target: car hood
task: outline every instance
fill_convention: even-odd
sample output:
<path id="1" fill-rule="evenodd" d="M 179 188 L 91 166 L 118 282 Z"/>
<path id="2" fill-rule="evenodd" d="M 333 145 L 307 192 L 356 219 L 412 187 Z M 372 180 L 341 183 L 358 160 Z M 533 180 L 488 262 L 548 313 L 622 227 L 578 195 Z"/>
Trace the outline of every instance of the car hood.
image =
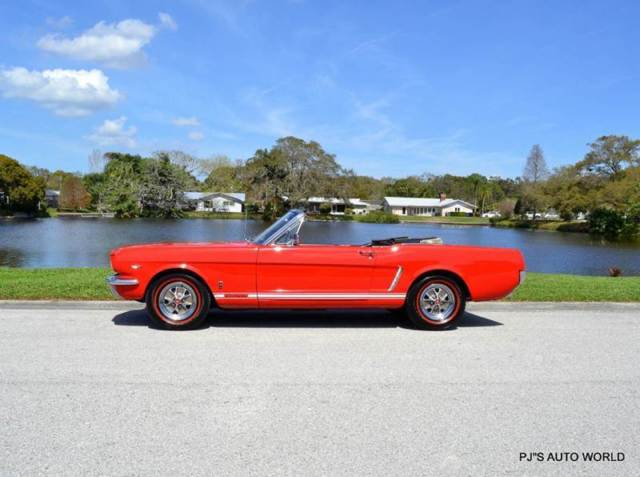
<path id="1" fill-rule="evenodd" d="M 208 248 L 232 248 L 253 246 L 252 242 L 240 241 L 225 242 L 219 241 L 221 242 L 165 242 L 130 245 L 124 246 L 114 249 L 111 253 L 111 255 L 116 255 L 122 253 L 133 253 L 138 252 L 145 253 L 149 251 L 157 251 L 159 252 L 177 249 L 200 249 L 205 247 Z"/>
<path id="2" fill-rule="evenodd" d="M 247 249 L 256 248 L 253 243 L 243 241 L 241 242 L 188 242 L 154 243 L 124 246 L 114 249 L 110 255 L 111 266 L 115 271 L 128 270 L 131 264 L 185 261 L 185 259 L 199 261 L 204 259 L 209 260 L 223 256 L 229 250 Z"/>

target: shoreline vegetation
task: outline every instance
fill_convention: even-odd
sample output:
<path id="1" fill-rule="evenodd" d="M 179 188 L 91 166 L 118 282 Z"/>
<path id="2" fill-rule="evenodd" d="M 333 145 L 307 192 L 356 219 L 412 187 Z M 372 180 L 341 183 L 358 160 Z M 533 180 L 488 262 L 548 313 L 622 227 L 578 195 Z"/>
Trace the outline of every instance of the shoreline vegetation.
<path id="1" fill-rule="evenodd" d="M 7 268 L 2 267 L 0 271 L 0 300 L 110 300 L 114 299 L 105 281 L 106 277 L 113 273 L 109 268 L 53 268 L 49 269 Z M 505 301 L 596 302 L 640 302 L 640 276 L 622 277 L 589 276 L 537 273 L 528 273 L 525 282 Z"/>
<path id="2" fill-rule="evenodd" d="M 558 220 L 548 221 L 539 221 L 517 220 L 511 219 L 507 220 L 491 221 L 491 226 L 502 228 L 513 228 L 539 230 L 578 233 L 590 233 L 589 223 L 586 221 L 562 221 Z"/>
<path id="3" fill-rule="evenodd" d="M 588 221 L 539 220 L 534 221 L 514 219 L 496 220 L 484 217 L 468 216 L 463 217 L 451 216 L 397 216 L 380 211 L 361 215 L 349 215 L 307 214 L 307 220 L 324 222 L 339 221 L 353 221 L 367 223 L 394 224 L 398 223 L 421 224 L 432 224 L 478 226 L 488 226 L 500 228 L 512 228 L 576 233 L 590 233 Z M 181 219 L 241 220 L 245 219 L 262 221 L 266 220 L 260 213 L 208 212 L 185 211 Z M 49 208 L 46 215 L 32 218 L 114 218 L 113 214 L 101 214 L 89 211 L 81 212 L 65 212 Z M 22 217 L 5 216 L 1 219 L 13 219 Z"/>
<path id="4" fill-rule="evenodd" d="M 465 226 L 487 226 L 499 228 L 509 228 L 557 232 L 591 234 L 589 221 L 535 220 L 537 221 L 513 219 L 498 220 L 481 217 L 434 216 L 430 217 L 420 216 L 397 216 L 380 211 L 361 215 L 335 215 L 313 214 L 307 215 L 307 220 L 318 222 L 349 221 L 378 224 L 431 224 Z M 246 213 L 206 212 L 186 211 L 180 219 L 236 220 L 249 220 L 268 221 L 260 213 Z M 114 214 L 101 214 L 94 212 L 60 212 L 55 209 L 48 209 L 47 215 L 32 218 L 84 218 L 88 219 L 103 218 L 114 218 Z M 12 220 L 23 218 L 10 216 L 0 216 L 0 219 Z M 630 236 L 626 241 L 637 242 Z"/>
<path id="5" fill-rule="evenodd" d="M 13 158 L 0 154 L 0 216 L 7 215 L 103 217 L 110 214 L 121 219 L 144 217 L 175 219 L 184 217 L 222 219 L 242 218 L 243 214 L 201 213 L 191 211 L 204 207 L 189 192 L 211 193 L 241 191 L 246 194 L 243 203 L 250 216 L 272 221 L 291 208 L 310 208 L 321 214 L 312 216 L 310 220 L 352 220 L 369 223 L 437 223 L 457 225 L 490 225 L 501 227 L 588 233 L 611 240 L 631 240 L 640 238 L 640 140 L 621 135 L 600 136 L 589 144 L 584 158 L 550 171 L 540 145 L 534 145 L 526 159 L 521 177 L 512 178 L 471 173 L 467 175 L 425 173 L 403 177 L 372 177 L 359 174 L 343 166 L 335 155 L 324 150 L 318 142 L 290 136 L 280 138 L 268 149 L 259 149 L 250 157 L 233 161 L 227 157 L 199 158 L 177 150 L 159 151 L 148 157 L 113 151 L 104 153 L 96 151 L 88 158 L 93 172 L 87 174 L 25 166 Z M 355 199 L 380 207 L 385 197 L 425 198 L 444 197 L 458 199 L 473 204 L 473 217 L 456 217 L 471 211 L 458 209 L 446 217 L 419 217 L 411 214 L 425 213 L 424 208 L 408 205 L 401 217 L 378 211 L 361 216 L 352 214 L 360 207 Z M 204 200 L 206 209 L 217 209 L 212 200 Z M 331 210 L 348 213 L 343 216 L 329 216 Z M 47 211 L 45 205 L 60 207 Z M 502 218 L 488 220 L 484 215 Z M 309 198 L 315 198 L 311 207 Z"/>

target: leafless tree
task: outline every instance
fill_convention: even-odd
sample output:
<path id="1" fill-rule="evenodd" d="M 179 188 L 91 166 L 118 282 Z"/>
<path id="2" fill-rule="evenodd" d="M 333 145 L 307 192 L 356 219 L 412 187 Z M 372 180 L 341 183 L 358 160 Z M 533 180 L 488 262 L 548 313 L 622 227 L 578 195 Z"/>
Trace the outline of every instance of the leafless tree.
<path id="1" fill-rule="evenodd" d="M 523 173 L 523 179 L 535 184 L 548 178 L 550 174 L 541 146 L 537 144 L 532 147 L 528 157 L 526 163 Z"/>
<path id="2" fill-rule="evenodd" d="M 200 161 L 198 158 L 180 150 L 172 150 L 168 151 L 160 151 L 153 154 L 157 157 L 162 156 L 167 156 L 172 163 L 181 167 L 188 173 L 195 176 L 200 175 Z"/>
<path id="3" fill-rule="evenodd" d="M 94 149 L 88 156 L 89 167 L 91 172 L 102 172 L 106 163 L 106 159 L 104 153 L 98 149 Z"/>
<path id="4" fill-rule="evenodd" d="M 537 144 L 532 147 L 526 162 L 523 174 L 523 178 L 525 182 L 524 191 L 524 195 L 526 202 L 533 210 L 533 215 L 532 220 L 536 220 L 537 211 L 544 207 L 546 197 L 542 188 L 543 182 L 547 180 L 550 174 L 544 156 L 542 148 Z"/>

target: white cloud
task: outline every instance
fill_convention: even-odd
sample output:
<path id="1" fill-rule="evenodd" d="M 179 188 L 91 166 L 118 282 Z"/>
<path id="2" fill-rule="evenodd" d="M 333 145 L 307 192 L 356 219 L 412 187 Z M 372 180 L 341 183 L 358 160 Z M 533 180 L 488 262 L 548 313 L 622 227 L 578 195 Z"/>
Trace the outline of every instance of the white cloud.
<path id="1" fill-rule="evenodd" d="M 145 58 L 142 48 L 148 44 L 157 32 L 157 27 L 136 19 L 128 19 L 115 23 L 109 24 L 101 21 L 75 38 L 67 38 L 59 34 L 47 34 L 37 42 L 38 47 L 45 51 L 80 60 L 93 61 L 114 67 L 128 67 L 135 66 L 143 62 Z"/>
<path id="2" fill-rule="evenodd" d="M 118 118 L 111 120 L 105 120 L 102 125 L 96 128 L 92 134 L 86 137 L 91 141 L 101 146 L 120 146 L 130 148 L 136 147 L 136 137 L 137 129 L 134 125 L 125 129 L 125 124 L 127 119 L 124 115 Z"/>
<path id="3" fill-rule="evenodd" d="M 172 119 L 172 123 L 177 126 L 181 127 L 190 126 L 199 126 L 200 122 L 198 118 L 196 117 L 179 117 Z"/>
<path id="4" fill-rule="evenodd" d="M 194 141 L 199 141 L 203 139 L 204 139 L 204 135 L 202 132 L 198 131 L 190 131 L 188 135 L 189 139 L 193 140 Z"/>
<path id="5" fill-rule="evenodd" d="M 172 30 L 177 30 L 177 25 L 174 19 L 168 13 L 160 12 L 158 16 L 160 23 L 161 26 L 168 28 Z"/>
<path id="6" fill-rule="evenodd" d="M 55 29 L 60 29 L 60 30 L 68 28 L 73 24 L 73 19 L 69 16 L 64 16 L 59 18 L 51 17 L 46 18 L 46 24 L 51 27 Z"/>
<path id="7" fill-rule="evenodd" d="M 22 67 L 15 67 L 10 69 L 0 70 L 0 90 L 5 98 L 18 98 L 32 100 L 51 110 L 56 114 L 63 116 L 83 116 L 113 105 L 122 98 L 120 92 L 111 88 L 108 83 L 109 79 L 102 71 L 96 69 L 90 70 L 73 70 L 59 69 L 38 71 L 34 70 L 30 71 Z"/>

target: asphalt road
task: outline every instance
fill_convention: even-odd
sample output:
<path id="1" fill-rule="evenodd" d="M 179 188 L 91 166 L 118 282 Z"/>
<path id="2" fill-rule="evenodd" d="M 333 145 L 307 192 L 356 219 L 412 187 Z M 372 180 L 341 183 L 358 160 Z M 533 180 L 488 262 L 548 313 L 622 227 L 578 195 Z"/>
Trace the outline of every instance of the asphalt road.
<path id="1" fill-rule="evenodd" d="M 0 475 L 330 475 L 640 475 L 640 305 L 600 304 L 472 304 L 464 322 L 455 330 L 440 332 L 417 331 L 400 326 L 391 314 L 366 312 L 294 313 L 228 313 L 211 319 L 207 328 L 189 332 L 169 332 L 151 328 L 143 311 L 135 310 L 136 304 L 0 303 Z M 520 452 L 579 452 L 578 462 L 520 462 Z M 583 463 L 582 451 L 624 452 L 624 462 Z"/>

